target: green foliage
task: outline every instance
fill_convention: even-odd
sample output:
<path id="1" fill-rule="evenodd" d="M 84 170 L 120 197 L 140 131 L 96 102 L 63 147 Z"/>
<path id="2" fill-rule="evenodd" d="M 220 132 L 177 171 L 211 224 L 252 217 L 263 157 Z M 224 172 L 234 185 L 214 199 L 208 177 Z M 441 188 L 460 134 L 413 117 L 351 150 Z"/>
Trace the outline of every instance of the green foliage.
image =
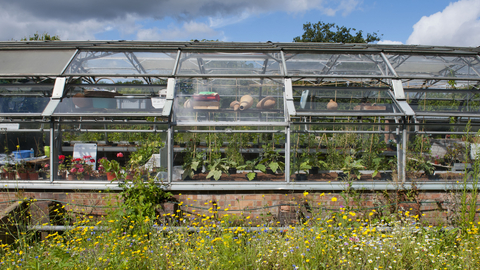
<path id="1" fill-rule="evenodd" d="M 322 42 L 345 43 L 369 43 L 377 41 L 380 41 L 380 39 L 376 33 L 367 33 L 366 39 L 361 30 L 353 34 L 349 32 L 357 30 L 354 28 L 347 28 L 344 26 L 338 26 L 333 23 L 325 23 L 320 20 L 317 24 L 313 24 L 309 22 L 303 25 L 304 33 L 301 37 L 298 36 L 293 39 L 294 42 Z"/>
<path id="2" fill-rule="evenodd" d="M 171 192 L 166 192 L 150 176 L 145 182 L 139 173 L 136 173 L 132 181 L 127 181 L 119 185 L 122 189 L 121 195 L 123 202 L 120 206 L 120 210 L 118 214 L 122 215 L 119 218 L 129 225 L 132 224 L 140 224 L 144 223 L 146 219 L 152 220 L 156 218 L 155 210 L 157 205 L 171 198 L 172 196 Z M 136 229 L 144 227 L 140 226 Z"/>
<path id="3" fill-rule="evenodd" d="M 282 154 L 277 150 L 274 150 L 274 149 L 271 144 L 267 144 L 269 145 L 264 145 L 262 146 L 263 150 L 263 153 L 262 153 L 257 165 L 256 164 L 256 168 L 264 173 L 266 173 L 267 168 L 271 169 L 275 174 L 277 172 L 277 170 L 281 170 L 283 172 L 285 168 L 284 158 Z"/>
<path id="4" fill-rule="evenodd" d="M 209 173 L 206 178 L 209 179 L 213 176 L 215 180 L 219 180 L 222 174 L 223 173 L 227 173 L 229 168 L 228 162 L 227 158 L 220 158 L 213 160 L 213 161 L 208 167 Z"/>
<path id="5" fill-rule="evenodd" d="M 360 169 L 361 170 L 365 169 L 365 167 L 362 163 L 362 159 L 355 159 L 355 155 L 353 154 L 348 156 L 344 159 L 344 163 L 342 169 L 345 174 L 347 174 L 347 179 L 352 179 L 354 174 L 359 180 L 361 177 Z"/>
<path id="6" fill-rule="evenodd" d="M 101 158 L 99 161 L 99 162 L 105 171 L 106 172 L 110 172 L 117 173 L 119 172 L 121 168 L 119 162 L 116 160 L 109 160 L 106 158 Z"/>
<path id="7" fill-rule="evenodd" d="M 60 40 L 60 38 L 58 35 L 54 35 L 52 36 L 45 32 L 43 34 L 39 35 L 37 31 L 33 36 L 29 36 L 27 40 L 27 37 L 22 38 L 21 41 L 51 41 Z"/>
<path id="8" fill-rule="evenodd" d="M 137 148 L 137 151 L 131 153 L 130 156 L 130 164 L 132 165 L 141 166 L 146 164 L 153 154 L 155 154 L 159 153 L 159 148 L 161 148 L 162 147 L 164 143 L 160 141 L 147 141 L 141 142 Z"/>

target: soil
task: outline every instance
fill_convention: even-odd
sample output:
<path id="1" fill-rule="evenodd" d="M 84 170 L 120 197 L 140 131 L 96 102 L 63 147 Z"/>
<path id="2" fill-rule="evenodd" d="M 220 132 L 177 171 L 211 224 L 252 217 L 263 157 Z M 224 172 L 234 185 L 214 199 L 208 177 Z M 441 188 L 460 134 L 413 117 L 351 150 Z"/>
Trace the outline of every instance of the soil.
<path id="1" fill-rule="evenodd" d="M 435 175 L 427 175 L 423 173 L 407 173 L 407 181 L 457 181 L 463 178 L 463 174 L 449 172 Z M 346 176 L 335 172 L 330 172 L 329 173 L 309 174 L 307 181 L 326 182 L 333 181 L 342 181 Z M 285 181 L 285 174 L 273 174 L 257 173 L 257 177 L 254 181 L 282 182 Z M 354 178 L 354 181 L 392 181 L 392 176 L 389 174 L 378 173 L 374 178 L 371 174 L 362 174 L 360 179 Z M 222 174 L 222 177 L 217 181 L 249 181 L 246 176 L 246 172 L 241 173 L 231 174 L 230 175 Z M 216 181 L 213 179 L 206 179 L 207 173 L 194 174 L 193 179 L 183 180 L 184 181 Z M 295 183 L 295 175 L 292 175 L 290 179 Z"/>

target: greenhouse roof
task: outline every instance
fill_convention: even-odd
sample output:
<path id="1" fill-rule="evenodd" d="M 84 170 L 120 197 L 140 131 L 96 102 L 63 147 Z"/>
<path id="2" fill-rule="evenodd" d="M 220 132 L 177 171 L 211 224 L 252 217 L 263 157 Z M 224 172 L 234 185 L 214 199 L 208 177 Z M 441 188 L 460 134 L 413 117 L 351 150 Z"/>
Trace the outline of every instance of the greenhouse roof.
<path id="1" fill-rule="evenodd" d="M 280 43 L 174 42 L 110 41 L 27 41 L 23 42 L 0 42 L 0 77 L 25 76 L 181 76 L 187 77 L 205 75 L 214 76 L 301 77 L 356 77 L 414 79 L 457 79 L 480 80 L 480 48 L 406 45 L 348 44 L 326 43 Z"/>

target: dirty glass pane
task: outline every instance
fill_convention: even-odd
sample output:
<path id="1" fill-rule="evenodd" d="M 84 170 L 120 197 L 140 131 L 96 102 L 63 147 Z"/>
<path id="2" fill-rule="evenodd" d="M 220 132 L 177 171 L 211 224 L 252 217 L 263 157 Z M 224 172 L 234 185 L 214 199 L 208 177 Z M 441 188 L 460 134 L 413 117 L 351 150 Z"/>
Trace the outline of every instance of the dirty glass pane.
<path id="1" fill-rule="evenodd" d="M 5 75 L 19 76 L 26 75 L 38 76 L 53 75 L 60 75 L 75 53 L 75 50 L 54 50 L 56 51 L 48 50 L 4 50 L 0 52 L 0 74 Z"/>
<path id="2" fill-rule="evenodd" d="M 409 89 L 405 91 L 407 100 L 407 101 L 412 109 L 418 114 L 427 113 L 438 113 L 442 114 L 459 113 L 479 114 L 480 104 L 480 93 L 476 90 L 462 90 L 458 89 L 436 90 L 420 90 Z"/>

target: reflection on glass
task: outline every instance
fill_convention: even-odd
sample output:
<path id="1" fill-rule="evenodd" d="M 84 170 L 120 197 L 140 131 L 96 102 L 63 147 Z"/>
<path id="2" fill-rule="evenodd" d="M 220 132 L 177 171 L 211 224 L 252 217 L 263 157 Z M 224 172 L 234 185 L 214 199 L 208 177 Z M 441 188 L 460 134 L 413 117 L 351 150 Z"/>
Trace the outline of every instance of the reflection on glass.
<path id="1" fill-rule="evenodd" d="M 417 112 L 461 112 L 478 113 L 480 108 L 480 94 L 474 91 L 470 92 L 452 90 L 448 92 L 444 91 L 433 92 L 417 91 L 414 92 L 410 90 L 407 94 L 407 101 L 412 109 Z"/>
<path id="2" fill-rule="evenodd" d="M 381 91 L 377 90 L 346 89 L 344 88 L 335 89 L 330 88 L 306 87 L 294 87 L 294 101 L 296 112 L 318 112 L 322 111 L 329 112 L 348 112 L 377 113 L 381 112 L 385 113 L 394 111 L 391 97 L 387 94 L 386 90 Z"/>
<path id="3" fill-rule="evenodd" d="M 54 85 L 38 86 L 24 85 L 20 86 L 12 85 L 4 85 L 0 87 L 0 113 L 7 113 L 11 114 L 16 113 L 42 113 L 46 106 L 50 100 L 51 93 Z"/>
<path id="4" fill-rule="evenodd" d="M 176 90 L 175 106 L 174 111 L 177 122 L 207 122 L 230 121 L 279 122 L 285 122 L 283 94 L 283 84 L 270 80 L 250 79 L 211 79 L 207 80 L 199 79 L 185 79 L 177 81 Z"/>

